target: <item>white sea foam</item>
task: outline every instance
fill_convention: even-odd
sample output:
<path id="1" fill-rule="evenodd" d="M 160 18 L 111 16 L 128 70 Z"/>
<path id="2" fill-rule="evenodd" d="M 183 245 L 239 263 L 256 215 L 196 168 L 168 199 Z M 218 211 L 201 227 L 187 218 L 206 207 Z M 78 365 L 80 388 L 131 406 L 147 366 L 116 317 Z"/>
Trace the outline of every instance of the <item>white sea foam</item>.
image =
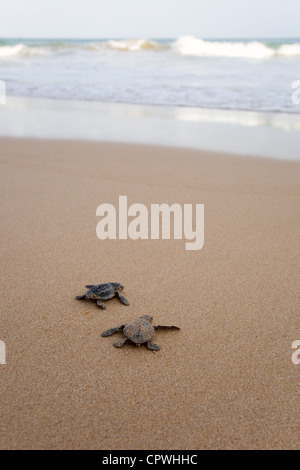
<path id="1" fill-rule="evenodd" d="M 18 45 L 8 46 L 4 46 L 0 47 L 0 57 L 4 57 L 16 55 L 24 53 L 22 52 L 28 48 L 22 44 L 16 44 Z"/>
<path id="2" fill-rule="evenodd" d="M 225 42 L 207 41 L 190 36 L 182 36 L 175 41 L 172 48 L 177 52 L 183 55 L 216 57 L 245 58 L 263 59 L 278 56 L 300 56 L 300 44 L 298 43 L 281 45 L 278 49 L 270 47 L 266 44 L 258 41 L 244 42 Z"/>
<path id="3" fill-rule="evenodd" d="M 111 50 L 129 52 L 145 51 L 150 50 L 155 51 L 159 51 L 168 46 L 167 46 L 155 41 L 144 39 L 129 39 L 127 40 L 115 40 L 87 43 L 79 43 L 78 45 L 74 45 L 67 43 L 59 43 L 48 44 L 45 46 L 30 46 L 20 43 L 21 44 L 0 46 L 0 58 L 18 56 L 22 57 L 38 55 L 55 54 L 59 51 L 65 51 L 66 53 L 81 52 L 86 50 L 95 51 Z"/>
<path id="4" fill-rule="evenodd" d="M 21 43 L 19 44 L 8 46 L 0 46 L 0 58 L 3 57 L 3 58 L 13 56 L 22 56 L 43 55 L 49 53 L 49 48 L 43 47 L 33 47 L 27 46 Z"/>
<path id="5" fill-rule="evenodd" d="M 182 36 L 172 45 L 175 51 L 183 55 L 201 56 L 222 57 L 255 58 L 262 59 L 271 57 L 275 55 L 275 50 L 262 43 L 255 41 L 249 43 L 239 42 L 215 42 L 205 41 L 201 39 L 198 39 L 192 36 Z"/>
<path id="6" fill-rule="evenodd" d="M 278 55 L 281 56 L 296 56 L 294 57 L 300 56 L 300 44 L 298 43 L 294 43 L 296 44 L 286 44 L 281 46 L 278 50 Z"/>
<path id="7" fill-rule="evenodd" d="M 107 46 L 112 49 L 123 51 L 132 51 L 130 52 L 145 50 L 158 50 L 162 49 L 162 46 L 158 42 L 145 39 L 131 39 L 127 40 L 114 40 L 108 41 Z"/>
<path id="8" fill-rule="evenodd" d="M 172 42 L 164 42 L 146 39 L 135 39 L 113 40 L 93 42 L 85 42 L 74 44 L 69 42 L 61 43 L 52 43 L 40 45 L 28 45 L 20 43 L 13 45 L 8 45 L 0 46 L 0 58 L 4 58 L 12 56 L 29 56 L 55 54 L 59 51 L 69 52 L 89 50 L 94 51 L 112 50 L 123 52 L 133 52 L 154 51 L 158 52 L 168 49 L 172 52 L 189 56 L 243 58 L 247 58 L 264 59 L 277 56 L 284 56 L 289 57 L 296 56 L 300 56 L 300 43 L 288 44 L 283 44 L 277 47 L 270 47 L 265 43 L 257 41 L 245 42 L 209 41 L 190 36 L 183 36 Z"/>
<path id="9" fill-rule="evenodd" d="M 127 52 L 145 51 L 150 50 L 159 52 L 168 49 L 182 55 L 215 57 L 244 58 L 248 58 L 263 59 L 278 56 L 300 56 L 300 43 L 290 44 L 284 44 L 278 48 L 270 47 L 266 44 L 258 41 L 244 42 L 226 42 L 209 41 L 190 36 L 183 36 L 172 42 L 159 42 L 154 40 L 140 39 L 112 40 L 92 43 L 87 45 L 86 48 L 92 50 L 113 50 Z"/>
<path id="10" fill-rule="evenodd" d="M 161 50 L 164 46 L 160 43 L 155 41 L 144 39 L 127 39 L 125 40 L 113 40 L 97 42 L 90 43 L 85 46 L 85 49 L 99 51 L 108 50 L 112 50 L 124 52 L 132 52 L 152 50 L 153 51 L 157 51 Z"/>

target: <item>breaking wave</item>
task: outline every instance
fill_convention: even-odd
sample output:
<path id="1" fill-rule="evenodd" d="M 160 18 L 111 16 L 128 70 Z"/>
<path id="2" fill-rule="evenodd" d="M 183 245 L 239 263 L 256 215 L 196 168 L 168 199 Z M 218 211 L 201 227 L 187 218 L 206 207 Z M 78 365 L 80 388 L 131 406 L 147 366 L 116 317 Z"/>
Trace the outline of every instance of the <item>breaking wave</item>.
<path id="1" fill-rule="evenodd" d="M 108 47 L 112 49 L 123 51 L 132 51 L 149 50 L 158 51 L 162 49 L 163 48 L 162 44 L 156 41 L 149 40 L 143 39 L 139 39 L 137 40 L 112 40 L 107 43 Z"/>
<path id="2" fill-rule="evenodd" d="M 51 52 L 48 48 L 44 47 L 33 47 L 27 46 L 21 43 L 16 45 L 8 46 L 0 46 L 0 58 L 2 58 L 14 56 L 26 56 L 41 55 L 48 54 Z"/>
<path id="3" fill-rule="evenodd" d="M 144 39 L 129 39 L 127 40 L 113 40 L 94 42 L 79 42 L 75 44 L 68 42 L 43 44 L 45 45 L 32 46 L 23 44 L 8 45 L 0 46 L 0 58 L 3 58 L 17 56 L 29 56 L 54 54 L 59 52 L 72 53 L 86 50 L 91 51 L 96 51 L 111 50 L 128 52 L 145 51 L 150 50 L 155 51 L 159 51 L 169 46 L 161 42 Z"/>
<path id="4" fill-rule="evenodd" d="M 190 36 L 182 36 L 173 45 L 173 49 L 180 54 L 194 56 L 220 57 L 239 58 L 248 58 L 263 59 L 278 56 L 300 56 L 300 43 L 282 45 L 278 48 L 270 47 L 265 43 L 256 41 L 248 42 L 223 42 L 207 41 Z"/>
<path id="5" fill-rule="evenodd" d="M 136 52 L 149 51 L 159 52 L 165 50 L 185 56 L 214 57 L 242 58 L 265 59 L 273 57 L 300 57 L 300 43 L 288 44 L 269 44 L 258 41 L 245 42 L 225 41 L 212 41 L 204 40 L 191 36 L 183 36 L 174 41 L 164 41 L 144 39 L 105 40 L 99 41 L 78 41 L 52 42 L 37 44 L 18 44 L 0 45 L 0 58 L 7 58 L 17 56 L 40 56 L 61 53 L 70 53 L 88 51 L 93 51 L 97 52 L 104 51 Z"/>
<path id="6" fill-rule="evenodd" d="M 110 50 L 134 52 L 139 51 L 147 50 L 158 51 L 166 47 L 162 43 L 155 41 L 144 39 L 128 39 L 124 40 L 111 40 L 103 42 L 96 42 L 89 44 L 86 48 L 90 50 Z"/>
<path id="7" fill-rule="evenodd" d="M 294 44 L 289 44 L 283 45 L 279 48 L 278 53 L 278 55 L 283 56 L 300 56 L 300 43 L 296 43 Z"/>

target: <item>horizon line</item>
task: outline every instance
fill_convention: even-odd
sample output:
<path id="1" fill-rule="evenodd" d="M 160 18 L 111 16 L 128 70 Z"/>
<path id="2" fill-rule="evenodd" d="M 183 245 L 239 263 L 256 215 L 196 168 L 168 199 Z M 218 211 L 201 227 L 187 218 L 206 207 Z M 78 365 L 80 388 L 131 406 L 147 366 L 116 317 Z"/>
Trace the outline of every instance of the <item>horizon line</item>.
<path id="1" fill-rule="evenodd" d="M 107 36 L 103 37 L 97 36 L 89 36 L 91 37 L 83 36 L 31 36 L 0 36 L 0 39 L 33 39 L 31 40 L 41 39 L 45 40 L 46 39 L 52 40 L 56 39 L 79 40 L 99 40 L 114 39 L 118 40 L 137 39 L 157 39 L 159 40 L 176 39 L 179 37 L 186 36 L 191 36 L 196 38 L 205 40 L 214 39 L 254 39 L 258 40 L 275 39 L 300 39 L 300 36 L 198 36 L 191 34 L 181 34 L 176 36 L 112 36 Z"/>

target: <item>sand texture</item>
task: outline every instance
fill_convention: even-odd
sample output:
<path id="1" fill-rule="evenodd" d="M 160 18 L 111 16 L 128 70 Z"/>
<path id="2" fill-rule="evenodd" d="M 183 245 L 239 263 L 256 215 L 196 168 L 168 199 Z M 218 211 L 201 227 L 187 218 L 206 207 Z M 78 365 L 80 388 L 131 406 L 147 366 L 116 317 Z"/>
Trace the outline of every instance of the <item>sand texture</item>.
<path id="1" fill-rule="evenodd" d="M 292 364 L 292 342 L 300 339 L 299 316 L 299 220 L 300 212 L 299 163 L 211 154 L 199 151 L 132 145 L 53 141 L 0 139 L 1 248 L 1 281 L 0 338 L 7 346 L 7 366 L 0 365 L 0 445 L 1 449 L 263 449 L 300 449 L 299 405 L 300 367 Z M 106 202 L 118 206 L 118 195 L 128 195 L 128 203 L 205 203 L 205 245 L 201 251 L 186 251 L 182 240 L 118 240 L 100 241 L 96 236 L 96 206 Z M 158 331 L 155 340 L 162 348 L 159 353 L 127 345 L 121 350 L 111 346 L 118 337 L 100 338 L 100 332 L 143 314 L 152 314 L 156 323 L 179 325 L 181 331 Z M 75 301 L 74 296 L 84 293 L 84 285 L 108 281 L 122 282 L 131 305 L 127 308 L 114 298 L 107 303 L 107 311 L 102 311 L 93 303 Z"/>

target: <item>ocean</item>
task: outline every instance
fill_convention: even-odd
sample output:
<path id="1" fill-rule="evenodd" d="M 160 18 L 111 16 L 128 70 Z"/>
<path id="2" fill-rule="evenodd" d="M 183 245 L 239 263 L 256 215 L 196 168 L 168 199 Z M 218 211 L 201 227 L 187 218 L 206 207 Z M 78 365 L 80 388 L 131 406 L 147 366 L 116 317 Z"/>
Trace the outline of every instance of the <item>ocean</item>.
<path id="1" fill-rule="evenodd" d="M 300 113 L 300 105 L 295 105 L 292 100 L 293 89 L 291 84 L 300 79 L 300 39 L 242 39 L 204 40 L 190 36 L 186 36 L 175 39 L 105 39 L 73 40 L 69 39 L 53 40 L 0 39 L 0 80 L 5 82 L 7 95 L 13 96 L 122 103 L 142 104 L 250 111 Z"/>

